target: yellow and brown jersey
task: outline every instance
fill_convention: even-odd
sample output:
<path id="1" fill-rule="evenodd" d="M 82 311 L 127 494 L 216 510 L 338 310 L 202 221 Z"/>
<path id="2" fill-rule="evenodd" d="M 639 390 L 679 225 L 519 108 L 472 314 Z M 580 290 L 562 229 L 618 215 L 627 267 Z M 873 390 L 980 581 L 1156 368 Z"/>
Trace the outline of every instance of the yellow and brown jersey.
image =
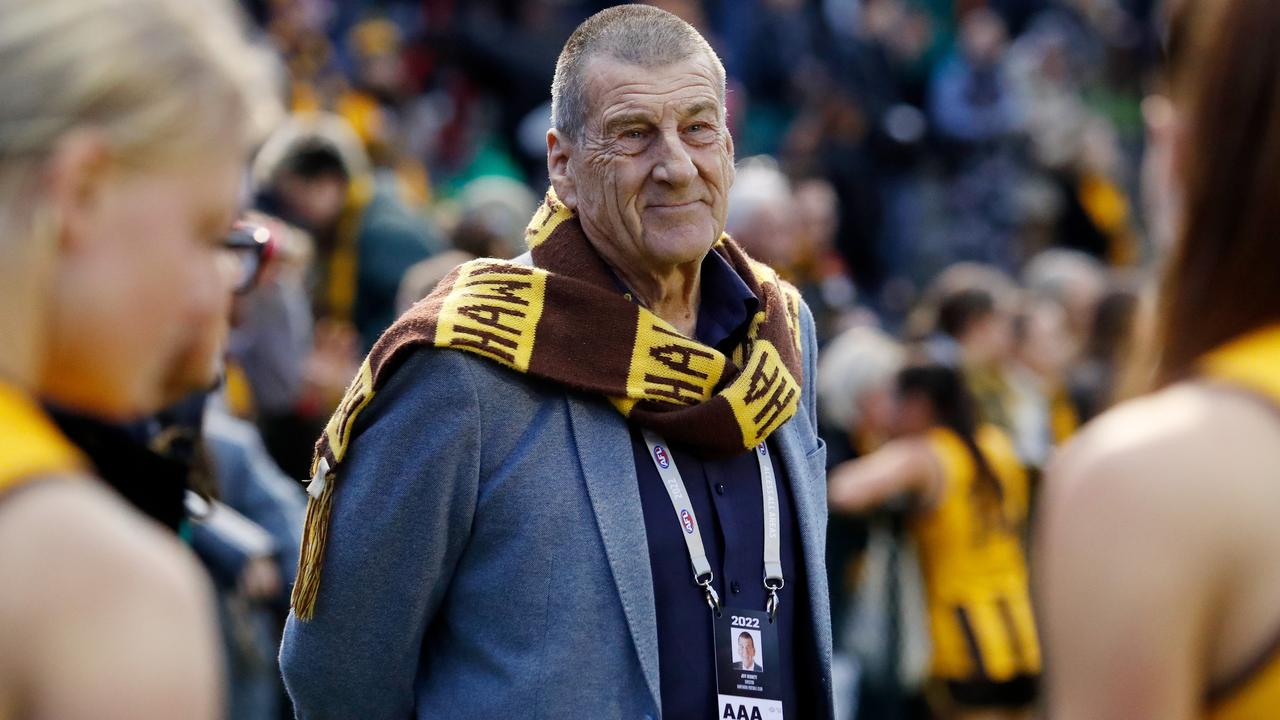
<path id="1" fill-rule="evenodd" d="M 935 505 L 912 520 L 912 533 L 918 545 L 928 601 L 933 650 L 932 676 L 946 680 L 986 680 L 1000 683 L 1024 675 L 1037 675 L 1040 670 L 1040 651 L 1030 604 L 1028 581 L 1021 531 L 1028 511 L 1028 478 L 1008 437 L 997 427 L 985 425 L 975 434 L 978 448 L 1001 486 L 1003 499 L 1000 517 L 992 517 L 974 495 L 980 472 L 973 456 L 958 434 L 946 429 L 931 430 L 928 441 L 944 478 L 943 487 Z"/>
<path id="2" fill-rule="evenodd" d="M 1257 331 L 1225 345 L 1205 356 L 1200 363 L 1200 373 L 1204 379 L 1248 392 L 1280 409 L 1280 324 Z M 1213 720 L 1256 720 L 1276 717 L 1280 712 L 1280 637 L 1276 638 L 1257 660 L 1230 682 L 1210 692 L 1207 717 Z M 1274 628 L 1265 628 L 1263 632 L 1274 633 Z"/>

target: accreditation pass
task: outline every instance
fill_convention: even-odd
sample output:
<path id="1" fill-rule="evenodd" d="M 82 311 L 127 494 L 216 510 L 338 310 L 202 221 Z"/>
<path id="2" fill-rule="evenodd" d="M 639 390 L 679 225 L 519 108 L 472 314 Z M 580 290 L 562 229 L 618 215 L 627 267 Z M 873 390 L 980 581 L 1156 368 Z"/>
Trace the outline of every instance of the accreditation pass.
<path id="1" fill-rule="evenodd" d="M 783 720 L 782 695 L 777 627 L 769 621 L 768 613 L 725 607 L 721 615 L 713 618 L 716 653 L 718 702 L 716 718 L 740 720 Z"/>

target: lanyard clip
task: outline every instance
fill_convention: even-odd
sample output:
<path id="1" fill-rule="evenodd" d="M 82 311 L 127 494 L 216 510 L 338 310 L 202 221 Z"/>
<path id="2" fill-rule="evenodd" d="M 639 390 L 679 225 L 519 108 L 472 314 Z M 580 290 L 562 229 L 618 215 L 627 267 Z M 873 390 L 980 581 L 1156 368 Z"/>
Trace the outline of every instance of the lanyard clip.
<path id="1" fill-rule="evenodd" d="M 720 598 L 713 587 L 712 583 L 714 576 L 711 572 L 707 572 L 706 574 L 695 579 L 696 584 L 703 588 L 706 600 L 709 606 L 718 618 L 722 613 Z"/>
<path id="2" fill-rule="evenodd" d="M 773 623 L 776 619 L 779 603 L 778 591 L 784 587 L 785 581 L 781 578 L 765 578 L 764 585 L 769 594 L 766 605 L 766 609 L 769 616 L 769 622 Z"/>

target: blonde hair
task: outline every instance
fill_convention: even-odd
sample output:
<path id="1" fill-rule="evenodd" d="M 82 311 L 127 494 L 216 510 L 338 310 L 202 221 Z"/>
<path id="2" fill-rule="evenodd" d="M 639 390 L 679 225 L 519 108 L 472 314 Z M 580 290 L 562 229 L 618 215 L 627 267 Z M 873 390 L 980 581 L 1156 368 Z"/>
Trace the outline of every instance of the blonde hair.
<path id="1" fill-rule="evenodd" d="M 240 142 L 245 151 L 267 131 L 280 111 L 273 94 L 270 55 L 247 41 L 240 17 L 228 0 L 0 0 L 0 161 L 0 205 L 13 203 L 13 175 L 26 172 L 46 158 L 65 134 L 77 128 L 92 128 L 104 136 L 114 157 L 123 164 L 138 165 L 205 151 L 229 152 L 226 142 Z"/>

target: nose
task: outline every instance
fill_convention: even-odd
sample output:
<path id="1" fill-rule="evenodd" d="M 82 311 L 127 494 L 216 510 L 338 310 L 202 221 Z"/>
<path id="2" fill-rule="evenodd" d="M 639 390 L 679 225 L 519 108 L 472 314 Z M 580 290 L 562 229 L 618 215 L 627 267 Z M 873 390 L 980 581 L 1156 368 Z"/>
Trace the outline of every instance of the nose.
<path id="1" fill-rule="evenodd" d="M 660 155 L 652 173 L 655 181 L 674 187 L 682 187 L 690 184 L 697 175 L 697 169 L 680 137 L 679 129 L 664 130 L 656 150 Z"/>

